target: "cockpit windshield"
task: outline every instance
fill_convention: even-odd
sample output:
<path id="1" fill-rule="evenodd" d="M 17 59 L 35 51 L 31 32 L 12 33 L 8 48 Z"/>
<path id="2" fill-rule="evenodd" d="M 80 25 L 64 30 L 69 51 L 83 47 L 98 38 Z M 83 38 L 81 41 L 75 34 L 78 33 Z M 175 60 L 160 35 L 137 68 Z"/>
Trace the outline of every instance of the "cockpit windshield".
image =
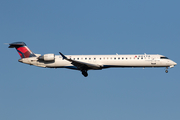
<path id="1" fill-rule="evenodd" d="M 160 57 L 160 59 L 170 59 L 167 57 Z"/>

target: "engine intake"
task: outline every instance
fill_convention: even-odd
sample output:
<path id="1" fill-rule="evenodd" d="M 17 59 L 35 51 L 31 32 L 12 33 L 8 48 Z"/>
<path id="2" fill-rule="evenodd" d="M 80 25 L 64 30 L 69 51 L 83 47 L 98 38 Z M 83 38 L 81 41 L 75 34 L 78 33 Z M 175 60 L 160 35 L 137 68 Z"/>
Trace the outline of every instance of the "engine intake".
<path id="1" fill-rule="evenodd" d="M 55 55 L 53 54 L 44 54 L 43 56 L 39 56 L 38 58 L 39 60 L 50 61 L 54 61 L 55 59 Z"/>

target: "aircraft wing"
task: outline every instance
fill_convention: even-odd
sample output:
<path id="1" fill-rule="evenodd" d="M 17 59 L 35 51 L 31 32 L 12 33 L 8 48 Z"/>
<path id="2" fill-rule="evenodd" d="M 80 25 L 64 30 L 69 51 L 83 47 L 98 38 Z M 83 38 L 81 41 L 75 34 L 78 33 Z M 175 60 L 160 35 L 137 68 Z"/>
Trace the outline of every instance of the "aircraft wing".
<path id="1" fill-rule="evenodd" d="M 87 63 L 75 60 L 69 59 L 64 55 L 60 52 L 59 51 L 60 54 L 63 58 L 64 59 L 70 62 L 72 62 L 70 63 L 78 68 L 78 69 L 82 70 L 86 69 L 84 70 L 93 69 L 101 69 L 101 66 L 100 65 Z"/>

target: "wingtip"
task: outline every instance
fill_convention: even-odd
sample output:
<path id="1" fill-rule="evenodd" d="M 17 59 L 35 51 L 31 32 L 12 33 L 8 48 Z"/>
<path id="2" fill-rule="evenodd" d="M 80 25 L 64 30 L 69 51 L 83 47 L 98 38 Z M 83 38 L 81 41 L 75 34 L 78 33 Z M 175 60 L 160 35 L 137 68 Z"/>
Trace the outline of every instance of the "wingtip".
<path id="1" fill-rule="evenodd" d="M 58 53 L 64 58 L 62 59 L 67 59 L 67 57 L 60 52 Z"/>

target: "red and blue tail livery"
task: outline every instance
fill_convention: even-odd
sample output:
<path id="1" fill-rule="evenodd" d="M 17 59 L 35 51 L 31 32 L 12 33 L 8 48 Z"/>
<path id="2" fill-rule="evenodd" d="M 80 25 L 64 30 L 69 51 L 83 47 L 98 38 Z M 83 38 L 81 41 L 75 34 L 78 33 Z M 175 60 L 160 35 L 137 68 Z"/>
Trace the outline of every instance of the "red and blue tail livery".
<path id="1" fill-rule="evenodd" d="M 24 42 L 16 42 L 9 44 L 10 45 L 9 48 L 16 48 L 16 49 L 21 57 L 22 58 L 36 57 L 36 55 L 28 48 Z"/>

